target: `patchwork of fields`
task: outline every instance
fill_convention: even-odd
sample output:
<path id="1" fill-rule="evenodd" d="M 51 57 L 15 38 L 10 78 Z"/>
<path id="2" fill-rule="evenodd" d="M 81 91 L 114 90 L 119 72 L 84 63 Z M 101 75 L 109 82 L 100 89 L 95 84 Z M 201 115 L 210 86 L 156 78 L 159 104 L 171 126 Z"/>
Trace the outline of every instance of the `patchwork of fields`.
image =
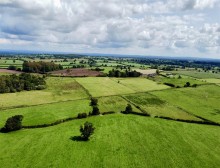
<path id="1" fill-rule="evenodd" d="M 207 120 L 220 124 L 220 88 L 218 79 L 206 79 L 196 80 L 192 78 L 184 77 L 181 79 L 164 79 L 160 82 L 151 80 L 144 78 L 121 78 L 95 77 L 79 78 L 57 77 L 47 77 L 47 89 L 38 91 L 30 91 L 2 94 L 0 96 L 0 127 L 3 127 L 8 117 L 19 114 L 24 116 L 23 123 L 24 126 L 32 126 L 52 123 L 64 119 L 72 117 L 76 117 L 78 113 L 88 113 L 93 109 L 90 105 L 90 96 L 98 98 L 98 106 L 101 113 L 106 112 L 114 111 L 116 114 L 108 115 L 102 115 L 85 119 L 76 120 L 50 127 L 34 129 L 24 129 L 6 134 L 0 133 L 0 164 L 4 167 L 75 167 L 76 164 L 79 167 L 146 167 L 183 167 L 219 167 L 220 163 L 220 148 L 219 144 L 220 134 L 220 127 L 218 126 L 164 120 L 156 117 L 168 118 L 175 120 L 179 120 L 200 122 Z M 89 142 L 73 141 L 71 137 L 79 135 L 79 126 L 87 120 L 93 123 L 96 128 L 95 133 Z M 176 85 L 183 85 L 187 80 L 192 84 L 198 84 L 202 86 L 183 88 L 171 88 L 163 84 L 165 82 L 171 82 Z M 149 117 L 130 114 L 126 115 L 119 113 L 125 109 L 128 103 L 132 105 L 133 111 L 137 114 L 148 113 Z"/>

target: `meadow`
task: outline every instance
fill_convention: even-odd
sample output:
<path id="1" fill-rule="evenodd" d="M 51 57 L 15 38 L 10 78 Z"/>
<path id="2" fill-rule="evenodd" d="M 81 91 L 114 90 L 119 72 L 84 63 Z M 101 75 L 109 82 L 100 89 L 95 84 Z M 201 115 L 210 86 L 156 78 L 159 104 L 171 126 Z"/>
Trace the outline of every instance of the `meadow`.
<path id="1" fill-rule="evenodd" d="M 202 167 L 207 168 L 220 166 L 220 148 L 219 144 L 220 136 L 220 126 L 174 121 L 175 120 L 204 121 L 199 117 L 215 122 L 220 123 L 220 107 L 219 103 L 220 97 L 220 90 L 218 79 L 203 79 L 197 80 L 191 77 L 184 76 L 180 79 L 174 78 L 163 78 L 159 77 L 154 81 L 144 77 L 134 78 L 85 77 L 80 78 L 60 77 L 47 77 L 47 89 L 38 91 L 25 91 L 23 92 L 0 94 L 0 127 L 3 127 L 7 118 L 16 115 L 24 115 L 23 126 L 33 126 L 52 123 L 64 119 L 75 117 L 80 113 L 88 113 L 92 111 L 90 104 L 90 98 L 95 96 L 98 100 L 98 107 L 101 113 L 108 112 L 114 112 L 114 114 L 93 116 L 85 119 L 76 119 L 53 126 L 42 128 L 29 129 L 25 128 L 18 131 L 7 133 L 0 133 L 0 165 L 7 168 L 52 167 L 63 168 L 70 167 L 123 167 L 127 168 L 132 167 L 147 167 L 151 168 L 156 167 Z M 80 135 L 79 128 L 86 121 L 93 123 L 96 129 L 94 134 L 88 142 L 78 140 L 73 138 Z M 163 84 L 165 82 L 170 82 L 176 85 L 183 85 L 187 80 L 192 84 L 200 84 L 196 87 L 182 88 L 171 88 Z M 120 112 L 125 110 L 127 104 L 131 104 L 134 114 L 123 114 Z M 146 112 L 151 116 L 139 116 Z M 166 120 L 158 117 L 166 117 L 174 120 Z"/>
<path id="2" fill-rule="evenodd" d="M 0 94 L 1 103 L 0 105 L 0 109 L 5 109 L 9 108 L 22 107 L 39 104 L 45 104 L 54 102 L 65 101 L 71 100 L 84 99 L 89 97 L 85 90 L 72 78 L 61 78 L 51 77 L 47 79 L 47 89 L 43 90 L 35 91 L 28 91 L 13 93 Z"/>
<path id="3" fill-rule="evenodd" d="M 27 129 L 7 134 L 0 133 L 0 161 L 1 167 L 19 168 L 34 167 L 60 167 L 87 167 L 122 167 L 126 168 L 131 167 L 174 167 L 201 167 L 205 168 L 216 167 L 220 165 L 219 127 L 194 124 L 189 124 L 178 122 L 139 116 L 116 114 L 115 115 L 91 117 L 86 120 L 93 123 L 96 129 L 94 134 L 89 142 L 77 141 L 72 140 L 72 137 L 79 135 L 79 126 L 85 122 L 85 120 L 79 120 L 64 123 L 56 126 L 36 129 Z"/>
<path id="4" fill-rule="evenodd" d="M 88 78 L 76 78 L 76 81 L 80 83 L 92 96 L 96 97 L 114 95 L 128 94 L 133 93 L 140 92 L 144 92 L 152 90 L 158 90 L 170 88 L 168 86 L 157 84 L 158 83 L 152 81 L 145 78 L 135 78 L 137 79 L 131 78 L 107 78 L 109 77 L 101 78 L 90 77 Z"/>
<path id="5" fill-rule="evenodd" d="M 185 70 L 181 70 L 173 72 L 171 70 L 171 73 L 183 75 L 191 76 L 191 77 L 203 79 L 204 77 L 204 79 L 207 78 L 218 78 L 218 79 L 220 78 L 220 74 L 218 72 L 218 74 L 210 72 L 206 72 L 202 71 L 201 72 L 194 70 L 187 70 L 189 71 Z"/>
<path id="6" fill-rule="evenodd" d="M 219 112 L 220 106 L 219 102 L 220 98 L 220 87 L 215 85 L 205 85 L 195 88 L 184 88 L 161 91 L 155 91 L 150 93 L 169 103 L 179 107 L 191 113 L 202 117 L 206 119 L 220 123 L 220 110 Z"/>

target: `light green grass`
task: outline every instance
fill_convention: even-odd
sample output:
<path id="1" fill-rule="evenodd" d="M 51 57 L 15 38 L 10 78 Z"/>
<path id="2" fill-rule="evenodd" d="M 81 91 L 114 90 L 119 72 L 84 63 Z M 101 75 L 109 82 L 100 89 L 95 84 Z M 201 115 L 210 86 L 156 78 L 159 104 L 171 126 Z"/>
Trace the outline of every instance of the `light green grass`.
<path id="1" fill-rule="evenodd" d="M 51 77 L 47 79 L 47 89 L 38 91 L 25 91 L 14 93 L 12 93 L 0 94 L 0 98 L 1 102 L 0 105 L 0 109 L 2 109 L 12 107 L 25 106 L 55 102 L 71 100 L 75 100 L 79 99 L 88 98 L 88 96 L 83 88 L 72 78 L 64 78 L 60 77 L 53 78 Z"/>
<path id="2" fill-rule="evenodd" d="M 114 115 L 93 117 L 85 120 L 77 120 L 51 127 L 39 129 L 23 130 L 6 134 L 0 133 L 0 166 L 6 168 L 38 168 L 43 167 L 66 168 L 73 168 L 71 167 L 83 168 L 98 167 L 96 168 L 107 167 L 134 168 L 153 167 L 173 168 L 180 167 L 189 167 L 194 168 L 201 167 L 206 168 L 215 167 L 219 167 L 220 163 L 220 140 L 219 127 L 183 123 L 152 118 L 129 115 L 116 114 Z M 89 142 L 79 142 L 71 140 L 71 137 L 80 135 L 78 127 L 86 121 L 92 122 L 96 128 L 94 134 Z"/>
<path id="3" fill-rule="evenodd" d="M 33 125 L 48 124 L 54 122 L 58 120 L 67 118 L 72 117 L 76 117 L 78 113 L 81 113 L 86 112 L 87 114 L 91 111 L 91 107 L 89 105 L 90 101 L 88 100 L 76 100 L 74 101 L 62 102 L 50 104 L 41 105 L 23 108 L 19 108 L 1 111 L 0 114 L 0 128 L 4 126 L 6 120 L 10 117 L 16 115 L 23 115 L 24 117 L 23 121 L 23 125 L 28 126 Z"/>
<path id="4" fill-rule="evenodd" d="M 100 78 L 94 77 L 89 77 L 85 78 L 76 78 L 77 83 L 78 82 L 89 91 L 90 94 L 95 97 L 104 96 L 115 95 L 131 93 L 135 92 L 131 89 L 123 85 L 119 84 L 110 78 L 106 77 L 98 77 Z"/>
<path id="5" fill-rule="evenodd" d="M 151 92 L 153 94 L 171 104 L 173 104 L 182 108 L 193 114 L 200 116 L 213 121 L 218 122 L 220 123 L 220 102 L 219 104 L 220 96 L 220 87 L 215 85 L 203 85 L 205 86 L 200 86 L 196 88 L 185 88 L 168 90 Z"/>
<path id="6" fill-rule="evenodd" d="M 181 78 L 178 78 L 179 75 L 175 75 L 177 76 L 168 77 L 158 76 L 154 78 L 153 78 L 156 82 L 161 83 L 169 83 L 174 84 L 177 88 L 177 86 L 181 87 L 185 87 L 183 86 L 187 83 L 185 82 L 190 82 L 191 85 L 196 84 L 206 84 L 206 82 L 201 80 L 196 79 L 191 77 L 181 76 Z"/>
<path id="7" fill-rule="evenodd" d="M 111 78 L 116 82 L 120 81 L 119 82 L 119 84 L 127 87 L 128 88 L 132 89 L 135 92 L 144 92 L 154 90 L 160 90 L 170 88 L 167 86 L 162 84 L 158 84 L 155 82 L 145 78 Z"/>
<path id="8" fill-rule="evenodd" d="M 195 70 L 196 71 L 191 71 L 193 70 L 189 71 L 185 70 L 186 71 L 171 71 L 171 73 L 180 74 L 190 76 L 196 78 L 220 78 L 220 73 L 216 74 L 217 73 L 205 72 L 199 72 Z"/>
<path id="9" fill-rule="evenodd" d="M 157 83 L 147 79 L 143 78 L 118 78 L 98 77 L 100 78 L 94 77 L 90 77 L 86 78 L 76 78 L 76 82 L 77 81 L 90 92 L 91 95 L 95 97 L 103 96 L 116 95 L 127 94 L 139 92 L 144 92 L 154 90 L 159 90 L 169 88 L 168 86 L 157 84 Z"/>
<path id="10" fill-rule="evenodd" d="M 200 79 L 203 81 L 207 81 L 205 82 L 211 83 L 220 84 L 220 79 L 211 78 L 209 79 Z"/>
<path id="11" fill-rule="evenodd" d="M 118 113 L 125 110 L 126 107 L 128 103 L 126 100 L 121 97 L 117 96 L 111 96 L 107 97 L 100 97 L 98 100 L 99 108 L 101 112 L 106 112 L 113 111 Z M 139 110 L 133 106 L 132 107 L 132 108 L 134 112 L 138 112 L 141 113 L 140 110 Z"/>
<path id="12" fill-rule="evenodd" d="M 146 93 L 140 93 L 138 94 L 134 94 L 125 96 L 126 98 L 137 105 L 143 109 L 152 116 L 156 116 L 169 117 L 175 119 L 181 119 L 188 120 L 201 121 L 201 119 L 197 119 L 199 118 L 193 116 L 174 106 L 164 101 L 153 95 Z"/>

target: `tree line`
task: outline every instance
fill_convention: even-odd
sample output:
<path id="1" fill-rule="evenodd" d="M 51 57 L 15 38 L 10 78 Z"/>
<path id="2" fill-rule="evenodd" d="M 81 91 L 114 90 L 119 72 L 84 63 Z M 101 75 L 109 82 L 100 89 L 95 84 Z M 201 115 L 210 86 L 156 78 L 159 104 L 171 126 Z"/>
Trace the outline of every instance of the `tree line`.
<path id="1" fill-rule="evenodd" d="M 142 75 L 141 73 L 134 70 L 135 71 L 128 71 L 127 69 L 124 71 L 122 71 L 113 69 L 109 71 L 108 76 L 111 77 L 138 77 Z"/>
<path id="2" fill-rule="evenodd" d="M 59 65 L 56 64 L 52 62 L 42 62 L 44 61 L 36 62 L 32 62 L 24 61 L 23 66 L 22 64 L 23 69 L 22 70 L 23 72 L 38 73 L 44 73 L 56 70 L 62 70 L 63 68 L 63 66 L 59 64 Z"/>
<path id="3" fill-rule="evenodd" d="M 44 75 L 43 77 L 41 77 L 36 75 L 26 74 L 28 73 L 23 73 L 19 75 L 11 74 L 13 75 L 8 75 L 0 76 L 0 93 L 8 93 L 19 92 L 25 90 L 29 91 L 30 90 L 41 90 L 45 88 L 46 88 L 46 83 Z"/>

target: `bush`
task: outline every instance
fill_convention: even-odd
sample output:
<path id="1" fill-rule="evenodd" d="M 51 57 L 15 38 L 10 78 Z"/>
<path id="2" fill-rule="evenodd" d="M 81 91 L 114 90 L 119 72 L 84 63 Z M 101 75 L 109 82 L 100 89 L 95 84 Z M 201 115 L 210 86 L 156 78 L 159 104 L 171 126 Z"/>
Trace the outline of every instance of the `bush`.
<path id="1" fill-rule="evenodd" d="M 85 122 L 83 126 L 81 124 L 80 128 L 81 136 L 83 139 L 87 141 L 88 139 L 89 141 L 89 137 L 94 133 L 95 127 L 93 127 L 93 124 L 88 122 Z"/>
<path id="2" fill-rule="evenodd" d="M 99 108 L 97 106 L 93 106 L 93 109 L 91 115 L 99 115 L 100 113 Z"/>
<path id="3" fill-rule="evenodd" d="M 98 99 L 94 98 L 89 99 L 91 100 L 90 105 L 91 106 L 97 106 L 98 102 Z"/>
<path id="4" fill-rule="evenodd" d="M 128 103 L 124 112 L 126 114 L 132 113 L 133 109 L 132 111 L 132 106 L 129 104 Z"/>
<path id="5" fill-rule="evenodd" d="M 79 119 L 83 118 L 87 118 L 87 113 L 78 113 L 77 119 L 78 118 Z"/>
<path id="6" fill-rule="evenodd" d="M 186 87 L 190 87 L 190 82 L 185 82 L 187 83 L 183 86 Z"/>
<path id="7" fill-rule="evenodd" d="M 0 130 L 3 132 L 9 132 L 19 130 L 22 128 L 22 122 L 23 116 L 21 115 L 16 115 L 14 116 L 13 116 L 7 119 L 7 120 L 4 127 Z"/>
<path id="8" fill-rule="evenodd" d="M 193 84 L 192 87 L 197 87 L 197 84 Z"/>
<path id="9" fill-rule="evenodd" d="M 167 83 L 165 82 L 164 84 L 171 87 L 175 87 L 175 85 L 171 83 Z"/>

